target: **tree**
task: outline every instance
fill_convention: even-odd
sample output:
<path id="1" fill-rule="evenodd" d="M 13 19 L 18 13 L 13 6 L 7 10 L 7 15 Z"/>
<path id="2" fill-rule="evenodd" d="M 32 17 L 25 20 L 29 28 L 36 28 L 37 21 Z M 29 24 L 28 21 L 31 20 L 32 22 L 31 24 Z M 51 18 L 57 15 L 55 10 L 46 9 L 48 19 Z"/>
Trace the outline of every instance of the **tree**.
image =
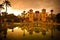
<path id="1" fill-rule="evenodd" d="M 25 20 L 25 14 L 26 16 L 25 12 L 27 11 L 23 11 L 22 15 L 21 13 L 22 22 L 26 21 Z"/>
<path id="2" fill-rule="evenodd" d="M 23 11 L 22 16 L 23 14 L 24 19 L 25 17 L 25 12 L 27 11 Z"/>
<path id="3" fill-rule="evenodd" d="M 56 15 L 56 19 L 57 23 L 60 23 L 60 13 L 59 13 Z"/>
<path id="4" fill-rule="evenodd" d="M 4 5 L 0 4 L 0 24 L 2 21 L 1 10 L 5 8 L 2 6 Z"/>
<path id="5" fill-rule="evenodd" d="M 10 3 L 10 2 L 6 0 L 2 3 L 6 5 L 6 13 L 7 11 L 7 7 L 12 5 Z"/>
<path id="6" fill-rule="evenodd" d="M 3 4 L 0 4 L 0 12 L 1 14 L 1 10 L 4 9 Z"/>
<path id="7" fill-rule="evenodd" d="M 56 20 L 59 25 L 60 23 L 60 14 L 59 12 L 56 16 Z M 60 31 L 60 24 L 59 26 L 58 24 L 56 29 L 59 31 Z"/>
<path id="8" fill-rule="evenodd" d="M 51 12 L 51 19 L 53 19 L 53 10 L 49 11 Z"/>

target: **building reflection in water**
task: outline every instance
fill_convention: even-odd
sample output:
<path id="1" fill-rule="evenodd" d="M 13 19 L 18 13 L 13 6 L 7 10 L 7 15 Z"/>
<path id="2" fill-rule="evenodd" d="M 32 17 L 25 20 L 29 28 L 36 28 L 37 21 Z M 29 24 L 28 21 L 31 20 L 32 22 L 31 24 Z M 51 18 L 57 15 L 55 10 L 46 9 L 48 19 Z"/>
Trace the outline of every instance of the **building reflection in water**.
<path id="1" fill-rule="evenodd" d="M 6 35 L 8 40 L 11 39 L 11 40 L 18 39 L 16 40 L 21 39 L 23 40 L 25 36 L 25 40 L 26 39 L 28 38 L 28 39 L 32 38 L 32 40 L 35 38 L 36 38 L 36 40 L 38 39 L 41 40 L 39 39 L 44 40 L 51 40 L 51 36 L 52 34 L 51 29 L 52 31 L 51 27 L 53 26 L 49 25 L 46 25 L 47 28 L 44 27 L 43 29 L 42 25 L 39 24 L 37 25 L 34 24 L 33 27 L 29 27 L 29 25 L 25 25 L 27 24 L 23 25 L 23 28 L 21 25 L 16 27 L 13 27 L 13 31 L 14 30 L 12 33 L 12 28 L 9 28 L 13 26 L 11 26 L 8 28 L 6 33 L 8 34 Z M 56 37 L 54 36 L 58 35 L 57 34 L 56 35 L 57 31 L 56 29 L 53 29 L 53 33 L 54 35 L 53 34 L 55 40 Z M 48 29 L 48 30 L 47 31 L 47 29 Z M 54 30 L 55 30 L 55 31 L 54 32 Z"/>
<path id="2" fill-rule="evenodd" d="M 35 40 L 36 37 L 36 40 L 51 40 L 51 36 L 53 36 L 52 39 L 54 37 L 55 40 L 56 36 L 55 38 L 56 34 L 57 31 L 55 27 L 57 26 L 55 25 L 53 25 L 44 23 L 42 24 L 38 22 L 37 23 L 29 22 L 31 23 L 27 23 L 23 22 L 25 23 L 21 23 L 21 25 L 19 24 L 16 28 L 16 23 L 15 26 L 13 22 L 12 25 L 9 26 L 9 24 L 7 30 L 2 31 L 4 32 L 3 36 L 5 36 L 1 38 L 5 38 L 9 40 L 13 40 L 16 39 L 16 40 L 20 39 L 18 40 L 23 39 L 21 40 L 26 39 L 28 38 L 28 40 L 31 40 L 29 39 L 33 40 L 34 39 Z M 6 21 L 5 24 L 7 24 Z M 6 26 L 7 25 L 3 26 L 6 27 Z M 6 38 L 6 36 L 7 36 L 7 37 Z"/>
<path id="3" fill-rule="evenodd" d="M 8 28 L 8 30 L 7 30 L 7 37 L 9 39 L 9 38 L 12 38 L 12 39 L 15 38 L 18 39 L 19 37 L 29 37 L 29 35 L 31 35 L 31 37 L 37 36 L 36 37 L 41 37 L 39 39 L 41 38 L 41 39 L 50 39 L 51 37 L 50 36 L 51 36 L 51 29 L 50 28 L 48 28 L 48 32 L 46 28 L 42 28 L 42 27 L 31 27 L 29 28 L 29 27 L 27 27 L 26 25 L 22 27 L 16 27 L 14 28 L 14 32 L 12 32 L 12 29 L 10 29 Z M 13 37 L 13 38 L 12 37 Z M 17 38 L 16 38 L 17 37 Z M 38 39 L 38 38 L 37 38 Z"/>

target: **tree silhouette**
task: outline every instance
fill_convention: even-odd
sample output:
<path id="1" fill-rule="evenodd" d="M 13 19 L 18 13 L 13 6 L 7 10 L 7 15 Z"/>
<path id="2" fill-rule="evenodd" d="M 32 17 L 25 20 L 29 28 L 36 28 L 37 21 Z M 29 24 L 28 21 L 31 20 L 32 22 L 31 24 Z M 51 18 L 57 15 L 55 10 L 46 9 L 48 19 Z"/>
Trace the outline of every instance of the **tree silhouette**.
<path id="1" fill-rule="evenodd" d="M 60 23 L 60 13 L 59 13 L 56 15 L 56 19 L 57 23 Z"/>
<path id="2" fill-rule="evenodd" d="M 3 4 L 0 4 L 0 13 L 3 8 L 4 10 Z"/>
<path id="3" fill-rule="evenodd" d="M 1 10 L 5 8 L 2 6 L 4 5 L 0 4 L 0 24 L 2 21 Z"/>
<path id="4" fill-rule="evenodd" d="M 25 19 L 25 15 L 26 11 L 22 11 L 24 12 L 22 13 L 24 16 Z"/>
<path id="5" fill-rule="evenodd" d="M 26 21 L 25 20 L 25 14 L 26 16 L 25 12 L 27 11 L 23 11 L 22 15 L 21 19 L 22 17 L 22 22 Z"/>
<path id="6" fill-rule="evenodd" d="M 50 24 L 52 24 L 51 32 L 51 36 L 52 40 L 54 39 L 53 32 L 54 31 L 53 22 Z M 51 12 L 51 20 L 53 21 L 53 10 L 49 11 Z"/>
<path id="7" fill-rule="evenodd" d="M 53 19 L 53 10 L 49 11 L 51 12 L 51 19 Z"/>
<path id="8" fill-rule="evenodd" d="M 6 5 L 6 13 L 7 11 L 7 7 L 12 5 L 10 3 L 10 2 L 6 0 L 2 3 Z"/>
<path id="9" fill-rule="evenodd" d="M 58 24 L 59 23 L 60 24 L 60 14 L 59 12 L 56 16 L 56 20 Z M 57 26 L 57 30 L 60 31 L 60 25 L 58 25 Z"/>

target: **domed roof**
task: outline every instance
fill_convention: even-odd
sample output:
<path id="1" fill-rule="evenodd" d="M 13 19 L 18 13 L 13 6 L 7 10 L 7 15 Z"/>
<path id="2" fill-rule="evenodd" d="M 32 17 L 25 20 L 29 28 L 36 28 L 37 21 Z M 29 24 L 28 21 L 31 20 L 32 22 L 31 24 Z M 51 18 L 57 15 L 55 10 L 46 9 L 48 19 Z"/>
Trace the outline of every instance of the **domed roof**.
<path id="1" fill-rule="evenodd" d="M 31 8 L 29 11 L 33 11 Z"/>
<path id="2" fill-rule="evenodd" d="M 35 11 L 35 13 L 39 13 L 39 11 Z"/>
<path id="3" fill-rule="evenodd" d="M 46 9 L 42 9 L 42 11 L 46 11 Z"/>

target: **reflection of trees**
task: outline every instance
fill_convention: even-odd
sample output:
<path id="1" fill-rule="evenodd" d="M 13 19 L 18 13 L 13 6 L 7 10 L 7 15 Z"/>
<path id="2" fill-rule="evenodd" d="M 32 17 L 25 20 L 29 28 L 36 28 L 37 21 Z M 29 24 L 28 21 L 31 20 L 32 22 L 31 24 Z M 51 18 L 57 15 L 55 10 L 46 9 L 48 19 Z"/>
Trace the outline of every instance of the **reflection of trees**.
<path id="1" fill-rule="evenodd" d="M 34 31 L 33 27 L 31 27 L 26 31 L 28 31 L 31 36 L 33 33 L 33 29 Z"/>
<path id="2" fill-rule="evenodd" d="M 13 31 L 14 28 L 13 29 L 14 26 L 14 21 L 13 18 L 11 23 L 12 27 L 12 32 L 14 32 L 14 29 Z"/>
<path id="3" fill-rule="evenodd" d="M 51 32 L 51 36 L 52 40 L 54 36 L 53 35 L 53 10 L 49 11 L 51 12 L 51 25 L 52 23 Z"/>
<path id="4" fill-rule="evenodd" d="M 25 28 L 23 31 L 23 36 L 25 36 Z"/>
<path id="5" fill-rule="evenodd" d="M 37 33 L 41 32 L 40 31 L 40 27 L 34 27 L 34 31 Z"/>
<path id="6" fill-rule="evenodd" d="M 39 22 L 35 22 L 35 21 L 31 22 L 28 21 L 30 19 L 27 17 L 27 18 L 25 18 L 25 14 L 23 14 L 24 15 L 24 17 L 21 17 L 19 18 L 13 14 L 9 14 L 7 15 L 7 13 L 6 12 L 3 13 L 2 11 L 2 17 L 3 19 L 6 18 L 7 19 L 7 22 L 11 23 L 11 26 L 9 28 L 11 28 L 13 33 L 13 29 L 15 26 L 12 24 L 12 21 L 14 23 L 14 22 L 20 22 L 20 26 L 23 31 L 23 36 L 25 36 L 25 28 L 29 32 L 29 34 L 33 34 L 33 30 L 34 32 L 39 33 L 40 31 L 42 32 L 42 35 L 46 35 L 46 30 L 42 29 L 44 28 L 49 30 L 50 28 L 49 27 L 51 27 L 51 31 L 53 35 L 53 30 L 55 29 L 53 28 L 53 22 L 55 18 L 55 15 L 53 14 L 53 11 L 51 10 L 51 17 L 48 17 L 48 21 L 52 19 L 52 25 L 49 25 L 47 24 L 48 28 L 45 27 L 46 25 L 45 21 L 44 23 L 42 23 L 42 25 L 41 25 L 40 21 L 37 20 L 37 18 L 35 20 Z M 60 22 L 60 14 L 56 15 L 56 19 L 58 23 Z M 60 29 L 60 27 L 56 29 Z M 60 25 L 57 25 L 60 26 Z M 36 27 L 34 28 L 34 27 Z M 49 28 L 49 29 L 48 29 Z M 41 31 L 42 30 L 42 31 Z"/>
<path id="7" fill-rule="evenodd" d="M 29 30 L 29 34 L 32 35 L 33 33 L 33 31 L 31 30 Z"/>
<path id="8" fill-rule="evenodd" d="M 42 30 L 42 35 L 46 36 L 44 35 L 46 35 L 46 30 Z"/>
<path id="9" fill-rule="evenodd" d="M 4 9 L 3 4 L 0 4 L 0 27 L 2 30 L 2 18 L 1 14 L 2 14 L 1 10 Z"/>
<path id="10" fill-rule="evenodd" d="M 26 29 L 30 34 L 32 34 L 34 30 L 37 34 L 38 33 L 43 30 L 43 28 L 41 24 L 38 24 L 38 27 L 36 23 L 34 24 L 32 25 L 34 26 L 30 25 L 32 23 L 26 23 L 28 24 L 24 24 L 21 26 L 22 30 Z M 45 28 L 46 30 L 47 32 L 47 28 Z"/>
<path id="11" fill-rule="evenodd" d="M 56 16 L 56 20 L 58 24 L 59 23 L 60 24 L 60 14 L 59 12 Z M 57 30 L 60 31 L 60 25 L 58 25 L 57 26 Z"/>

